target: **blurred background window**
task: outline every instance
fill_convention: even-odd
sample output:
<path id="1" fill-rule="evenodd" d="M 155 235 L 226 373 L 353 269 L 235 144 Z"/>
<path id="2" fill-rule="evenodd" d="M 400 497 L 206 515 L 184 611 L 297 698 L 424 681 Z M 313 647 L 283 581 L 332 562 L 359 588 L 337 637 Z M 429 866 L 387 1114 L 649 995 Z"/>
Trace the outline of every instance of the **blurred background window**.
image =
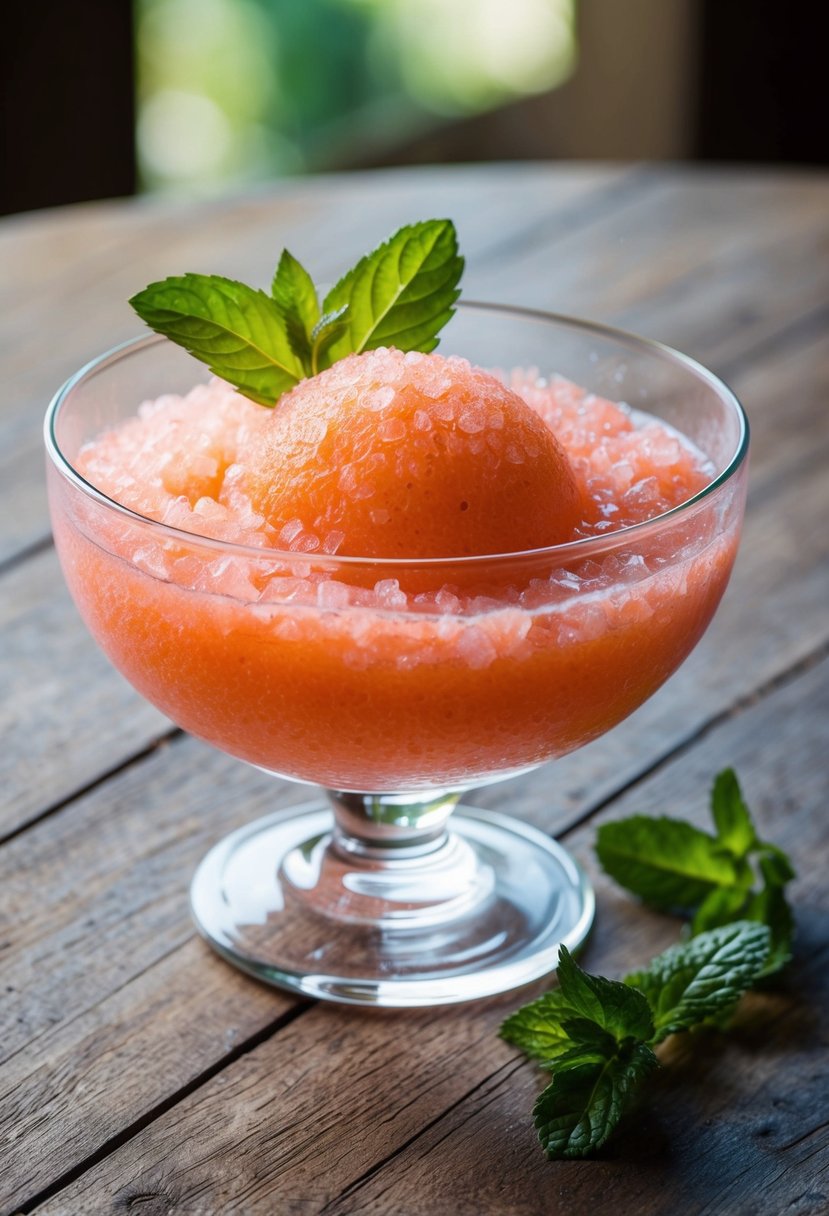
<path id="1" fill-rule="evenodd" d="M 485 113 L 516 99 L 556 88 L 575 67 L 574 0 L 224 0 L 135 0 L 138 169 L 140 182 L 147 188 L 196 187 L 379 162 L 394 157 L 398 148 L 463 117 Z"/>
<path id="2" fill-rule="evenodd" d="M 826 164 L 829 150 L 825 125 L 823 7 L 796 0 L 784 6 L 771 0 L 70 0 L 5 4 L 0 45 L 0 213 L 128 194 L 137 190 L 203 192 L 299 173 L 407 164 L 520 159 L 713 160 Z"/>

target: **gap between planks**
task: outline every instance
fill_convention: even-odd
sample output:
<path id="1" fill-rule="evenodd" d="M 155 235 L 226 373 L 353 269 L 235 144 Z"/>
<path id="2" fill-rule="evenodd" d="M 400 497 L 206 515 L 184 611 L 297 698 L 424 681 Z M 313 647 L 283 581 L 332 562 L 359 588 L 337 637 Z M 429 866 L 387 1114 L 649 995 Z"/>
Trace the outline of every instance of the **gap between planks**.
<path id="1" fill-rule="evenodd" d="M 54 542 L 51 532 L 48 532 L 7 557 L 0 561 L 0 577 L 11 570 L 53 547 Z"/>
<path id="2" fill-rule="evenodd" d="M 524 1065 L 525 1061 L 519 1057 L 501 1066 L 471 1087 L 394 1150 L 375 1163 L 352 1181 L 336 1196 L 319 1208 L 318 1216 L 322 1216 L 342 1201 L 358 1191 L 399 1156 L 471 1098 L 495 1079 L 507 1080 Z"/>
<path id="3" fill-rule="evenodd" d="M 283 1013 L 272 1022 L 244 1040 L 229 1052 L 117 1133 L 109 1138 L 93 1153 L 16 1208 L 16 1216 L 30 1213 L 77 1180 L 86 1172 L 103 1161 L 183 1100 L 225 1069 L 266 1042 L 282 1029 L 298 1018 L 311 1006 L 310 1002 L 299 1001 L 296 1005 Z"/>
<path id="4" fill-rule="evenodd" d="M 776 357 L 788 355 L 803 345 L 808 345 L 812 340 L 825 336 L 829 329 L 829 305 L 822 305 L 782 327 L 771 335 L 749 345 L 731 358 L 719 362 L 717 374 L 725 380 L 749 372 L 759 359 L 768 359 L 770 354 Z"/>
<path id="5" fill-rule="evenodd" d="M 172 725 L 169 730 L 163 732 L 151 740 L 147 745 L 131 754 L 93 779 L 67 794 L 32 817 L 0 837 L 0 847 L 10 842 L 30 829 L 42 823 L 76 801 L 117 776 L 140 764 L 152 756 L 162 747 L 184 735 L 183 729 Z"/>

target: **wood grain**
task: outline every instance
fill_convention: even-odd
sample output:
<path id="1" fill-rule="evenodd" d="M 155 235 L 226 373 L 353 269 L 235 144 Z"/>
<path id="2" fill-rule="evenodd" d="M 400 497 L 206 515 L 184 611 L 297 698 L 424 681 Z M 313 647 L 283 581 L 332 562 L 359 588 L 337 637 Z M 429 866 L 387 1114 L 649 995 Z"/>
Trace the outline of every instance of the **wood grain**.
<path id="1" fill-rule="evenodd" d="M 703 1212 L 749 1168 L 761 1184 L 749 1211 L 777 1216 L 781 1194 L 793 1198 L 794 1177 L 780 1185 L 787 1145 L 812 1141 L 808 1168 L 797 1184 L 829 1194 L 829 1135 L 824 1127 L 827 1077 L 826 1034 L 819 1015 L 827 994 L 826 943 L 829 903 L 823 878 L 809 867 L 810 852 L 825 843 L 822 813 L 825 771 L 817 752 L 829 703 L 825 668 L 816 668 L 717 730 L 700 748 L 670 764 L 617 804 L 611 817 L 635 811 L 679 813 L 705 823 L 704 799 L 712 774 L 728 763 L 738 766 L 764 832 L 791 852 L 804 877 L 795 890 L 803 931 L 797 959 L 781 994 L 752 998 L 733 1037 L 709 1036 L 700 1048 L 680 1047 L 649 1102 L 644 1139 L 633 1130 L 601 1162 L 549 1164 L 534 1142 L 529 1113 L 538 1075 L 494 1035 L 515 997 L 453 1011 L 373 1017 L 317 1006 L 189 1096 L 41 1209 L 47 1214 L 93 1212 L 101 1194 L 112 1194 L 115 1211 L 142 1194 L 148 1211 L 186 1210 L 268 1212 L 281 1203 L 283 1210 L 358 1213 L 483 1212 L 498 1198 L 504 1211 L 536 1213 L 539 1192 L 565 1187 L 578 1195 L 581 1212 L 600 1195 L 615 1194 L 623 1210 L 662 1213 L 681 1197 L 688 1213 Z M 584 954 L 586 967 L 621 974 L 676 939 L 677 923 L 644 911 L 594 872 L 600 904 L 599 928 Z M 568 841 L 578 857 L 589 865 L 593 822 Z M 777 1189 L 767 1203 L 761 1189 L 774 1182 Z"/>
<path id="2" fill-rule="evenodd" d="M 29 1129 L 20 1166 L 23 1183 L 32 1147 L 49 1166 L 41 1178 L 44 1185 L 88 1154 L 161 1101 L 173 1076 L 181 1087 L 222 1059 L 223 1042 L 192 1035 L 182 1069 L 159 1072 L 135 1066 L 149 1042 L 164 1062 L 179 1050 L 181 1027 L 173 1012 L 177 1007 L 185 1019 L 193 1005 L 181 995 L 200 992 L 205 951 L 192 942 L 186 905 L 185 879 L 212 839 L 281 801 L 295 797 L 289 790 L 186 739 L 154 753 L 61 813 L 55 825 L 46 820 L 5 851 L 6 889 L 16 902 L 17 930 L 6 953 L 5 974 L 20 996 L 9 1001 L 10 1024 L 0 1036 L 19 1055 L 6 1074 L 11 1086 L 6 1104 L 10 1123 Z M 746 591 L 768 606 L 769 618 L 760 617 L 756 635 L 736 614 L 720 651 L 722 662 L 704 664 L 721 712 L 728 710 L 743 671 L 756 680 L 758 661 L 747 661 L 787 604 L 796 629 L 770 648 L 772 678 L 779 677 L 803 641 L 803 621 L 813 620 L 826 641 L 825 594 L 821 579 L 810 581 L 807 568 L 779 581 L 787 555 L 801 556 L 803 551 L 774 529 L 775 519 L 790 517 L 792 505 L 773 494 L 756 523 L 766 543 Z M 487 791 L 487 801 L 497 805 L 509 791 L 512 810 L 548 828 L 562 827 L 568 818 L 556 766 L 530 775 L 507 789 Z M 671 698 L 669 718 L 641 737 L 636 755 L 640 767 L 654 763 L 684 736 L 703 693 L 698 683 L 681 699 Z M 241 1037 L 265 1030 L 283 1008 L 269 999 L 249 1005 Z M 570 759 L 583 767 L 570 775 L 588 783 L 576 811 L 597 794 L 588 784 L 602 748 L 601 743 Z M 223 991 L 219 977 L 209 999 L 215 1016 L 235 1025 L 237 990 Z M 85 1097 L 67 1104 L 57 1080 L 67 1082 L 82 1071 Z M 84 891 L 72 897 L 73 874 L 62 866 L 69 855 L 85 878 Z M 68 992 L 53 989 L 54 959 L 69 956 L 59 967 Z M 807 484 L 798 486 L 800 506 L 808 513 L 811 501 Z M 24 877 L 24 861 L 40 880 L 34 889 Z M 116 1085 L 119 1102 L 109 1107 L 102 1097 Z M 125 1035 L 124 1020 L 134 1016 L 133 1005 L 139 1010 L 131 1035 Z M 630 774 L 631 757 L 615 775 L 616 785 Z M 170 988 L 169 966 L 175 965 L 180 983 Z M 53 1117 L 43 1122 L 44 1094 Z M 17 1165 L 12 1154 L 7 1176 L 13 1176 Z M 753 696 L 757 687 L 750 683 L 743 696 Z M 142 1033 L 143 1012 L 152 1014 Z"/>
<path id="3" fill-rule="evenodd" d="M 1 830 L 14 835 L 0 852 L 0 1210 L 37 1212 L 800 1213 L 829 1209 L 824 1127 L 827 1086 L 816 1002 L 825 996 L 825 670 L 815 665 L 829 643 L 826 180 L 810 174 L 541 167 L 417 170 L 282 184 L 237 200 L 93 205 L 0 223 L 7 321 L 0 338 L 7 393 L 0 411 Z M 493 1034 L 517 995 L 457 1010 L 375 1016 L 304 1005 L 228 969 L 192 933 L 186 903 L 186 879 L 209 844 L 224 832 L 297 794 L 181 736 L 156 745 L 168 728 L 95 654 L 60 587 L 54 555 L 46 548 L 39 419 L 50 391 L 86 356 L 135 331 L 124 301 L 134 286 L 178 267 L 212 269 L 264 282 L 282 244 L 336 276 L 377 234 L 422 214 L 450 214 L 469 258 L 468 293 L 607 318 L 677 344 L 727 374 L 744 400 L 754 429 L 751 501 L 742 550 L 731 589 L 704 643 L 680 673 L 632 719 L 580 753 L 505 787 L 480 792 L 479 805 L 500 805 L 552 830 L 630 811 L 684 808 L 697 819 L 710 777 L 724 763 L 738 763 L 768 834 L 793 850 L 801 869 L 799 958 L 779 996 L 757 998 L 730 1039 L 707 1039 L 703 1066 L 683 1048 L 674 1055 L 642 1116 L 642 1135 L 623 1136 L 599 1163 L 549 1165 L 527 1120 L 538 1076 Z M 670 919 L 647 914 L 600 882 L 601 922 L 586 961 L 613 974 L 667 944 L 677 932 Z M 571 843 L 589 864 L 594 820 L 571 831 Z"/>

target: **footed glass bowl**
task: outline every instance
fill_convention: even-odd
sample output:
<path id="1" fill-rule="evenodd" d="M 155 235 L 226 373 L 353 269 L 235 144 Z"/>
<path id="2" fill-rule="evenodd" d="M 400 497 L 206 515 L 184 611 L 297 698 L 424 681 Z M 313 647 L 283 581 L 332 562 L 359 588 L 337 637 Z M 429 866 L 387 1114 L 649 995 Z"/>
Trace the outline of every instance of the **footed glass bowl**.
<path id="1" fill-rule="evenodd" d="M 699 641 L 724 591 L 737 549 L 746 484 L 747 426 L 741 407 L 727 387 L 694 361 L 654 343 L 573 319 L 467 303 L 448 325 L 439 348 L 489 368 L 537 368 L 662 419 L 706 453 L 711 481 L 690 500 L 644 523 L 541 551 L 447 560 L 373 560 L 257 548 L 202 537 L 137 515 L 91 486 L 76 469 L 81 445 L 130 418 L 144 400 L 187 391 L 209 374 L 179 348 L 154 335 L 129 343 L 89 363 L 58 392 L 47 413 L 48 484 L 56 544 L 69 587 L 90 630 L 114 664 L 142 694 L 184 728 L 228 753 L 284 778 L 323 787 L 326 793 L 242 828 L 213 847 L 192 880 L 192 907 L 199 930 L 224 957 L 263 980 L 312 996 L 378 1006 L 423 1006 L 478 998 L 530 982 L 555 967 L 560 943 L 575 948 L 588 932 L 595 911 L 592 892 L 575 862 L 546 834 L 510 818 L 456 805 L 464 790 L 523 772 L 568 753 L 613 727 L 659 688 Z"/>

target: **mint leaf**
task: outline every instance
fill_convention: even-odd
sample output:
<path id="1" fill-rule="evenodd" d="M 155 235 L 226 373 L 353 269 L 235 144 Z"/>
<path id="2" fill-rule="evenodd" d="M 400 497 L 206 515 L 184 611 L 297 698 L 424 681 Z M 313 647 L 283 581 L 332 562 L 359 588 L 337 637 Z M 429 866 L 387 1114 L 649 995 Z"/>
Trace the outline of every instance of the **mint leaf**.
<path id="1" fill-rule="evenodd" d="M 748 808 L 743 798 L 737 777 L 733 769 L 729 768 L 720 772 L 715 779 L 711 796 L 711 809 L 720 844 L 738 858 L 744 858 L 752 849 L 757 842 L 755 828 Z"/>
<path id="2" fill-rule="evenodd" d="M 311 335 L 320 317 L 320 307 L 316 289 L 309 273 L 287 249 L 283 249 L 271 286 L 271 294 L 285 320 L 288 338 L 294 352 L 300 360 L 307 374 L 312 374 Z"/>
<path id="3" fill-rule="evenodd" d="M 544 1064 L 554 1059 L 573 1045 L 562 1024 L 564 1019 L 575 1015 L 575 1011 L 569 1006 L 560 989 L 555 989 L 544 994 L 538 999 L 523 1006 L 503 1022 L 499 1031 L 500 1037 L 524 1051 L 528 1055 Z"/>
<path id="4" fill-rule="evenodd" d="M 557 1071 L 560 1067 L 577 1062 L 596 1061 L 607 1058 L 615 1054 L 618 1045 L 615 1037 L 596 1023 L 587 1018 L 567 1018 L 562 1022 L 562 1027 L 573 1045 L 550 1065 Z"/>
<path id="5" fill-rule="evenodd" d="M 615 1041 L 611 1037 L 612 1050 L 608 1052 L 595 1042 L 574 1043 L 554 1061 L 550 1061 L 545 1067 L 555 1073 L 562 1071 L 567 1071 L 579 1065 L 603 1063 L 614 1054 L 616 1047 Z"/>
<path id="6" fill-rule="evenodd" d="M 771 933 L 771 942 L 762 977 L 776 973 L 790 960 L 795 927 L 793 915 L 784 895 L 784 886 L 796 876 L 788 855 L 776 845 L 759 840 L 734 772 L 729 768 L 717 776 L 712 793 L 712 812 L 717 826 L 720 844 L 737 857 L 753 859 L 764 883 L 759 890 L 722 887 L 710 892 L 697 909 L 692 921 L 691 928 L 693 935 L 740 920 L 748 920 L 767 925 Z"/>
<path id="7" fill-rule="evenodd" d="M 653 1011 L 655 1030 L 653 1042 L 660 1042 L 669 1035 L 690 1029 L 731 1006 L 762 974 L 769 951 L 770 933 L 765 925 L 742 921 L 703 933 L 678 946 L 674 946 L 655 958 L 645 970 L 628 975 L 625 981 L 646 996 Z"/>
<path id="8" fill-rule="evenodd" d="M 697 907 L 713 889 L 722 886 L 750 887 L 751 882 L 750 867 L 724 852 L 715 838 L 686 822 L 663 817 L 655 818 L 640 815 L 603 825 L 598 830 L 596 852 L 605 871 L 620 884 L 651 905 L 666 910 Z"/>
<path id="9" fill-rule="evenodd" d="M 657 1065 L 656 1058 L 648 1046 L 642 1043 L 635 1043 L 609 1057 L 597 1062 L 577 1063 L 557 1069 L 549 1086 L 539 1095 L 532 1115 L 543 1147 L 549 1158 L 556 1159 L 585 1157 L 605 1143 L 625 1113 L 633 1104 L 643 1083 Z"/>
<path id="10" fill-rule="evenodd" d="M 782 969 L 791 960 L 793 942 L 795 931 L 795 921 L 790 907 L 779 885 L 767 884 L 765 888 L 752 896 L 748 903 L 745 914 L 746 919 L 758 922 L 768 927 L 770 934 L 770 944 L 761 978 L 766 978 Z"/>
<path id="11" fill-rule="evenodd" d="M 632 1037 L 648 1040 L 654 1032 L 648 1001 L 624 983 L 588 974 L 577 965 L 568 950 L 561 946 L 557 973 L 563 998 L 574 1012 L 596 1024 L 619 1041 Z"/>
<path id="12" fill-rule="evenodd" d="M 745 919 L 753 919 L 746 916 L 746 911 L 752 893 L 748 890 L 737 888 L 717 888 L 708 894 L 695 913 L 691 923 L 691 932 L 694 936 L 702 932 Z"/>
<path id="13" fill-rule="evenodd" d="M 764 843 L 759 858 L 759 867 L 765 882 L 764 888 L 752 896 L 746 911 L 747 918 L 759 921 L 767 925 L 771 933 L 771 945 L 762 977 L 766 977 L 778 971 L 791 959 L 795 928 L 794 916 L 784 894 L 784 885 L 797 876 L 787 855 L 774 845 Z"/>
<path id="14" fill-rule="evenodd" d="M 563 1028 L 572 1042 L 584 1046 L 592 1046 L 606 1055 L 614 1053 L 617 1043 L 616 1038 L 594 1021 L 590 1019 L 577 1017 L 566 1017 L 562 1023 Z"/>
<path id="15" fill-rule="evenodd" d="M 762 874 L 767 884 L 782 887 L 796 877 L 791 861 L 787 854 L 776 846 L 766 842 L 761 842 L 758 847 L 758 863 Z"/>
<path id="16" fill-rule="evenodd" d="M 211 371 L 237 387 L 249 398 L 263 405 L 272 406 L 285 391 L 295 385 L 304 374 L 302 364 L 290 344 L 279 306 L 263 292 L 232 280 L 214 276 L 188 274 L 151 284 L 128 302 L 151 329 L 163 334 L 208 365 Z"/>
<path id="17" fill-rule="evenodd" d="M 451 317 L 459 294 L 457 287 L 463 268 L 463 260 L 459 255 L 455 228 L 450 220 L 431 220 L 403 227 L 384 243 L 363 258 L 328 292 L 323 308 L 326 313 L 335 312 L 347 304 L 349 310 L 346 327 L 326 350 L 324 367 L 346 355 L 389 345 L 402 350 L 432 351 L 438 343 L 437 334 Z"/>
<path id="18" fill-rule="evenodd" d="M 713 892 L 698 909 L 691 923 L 691 933 L 695 936 L 712 929 L 739 921 L 752 921 L 768 927 L 771 934 L 769 952 L 760 977 L 764 978 L 777 972 L 790 960 L 795 927 L 793 914 L 780 886 L 773 884 L 768 884 L 758 892 L 736 892 L 724 889 Z"/>

